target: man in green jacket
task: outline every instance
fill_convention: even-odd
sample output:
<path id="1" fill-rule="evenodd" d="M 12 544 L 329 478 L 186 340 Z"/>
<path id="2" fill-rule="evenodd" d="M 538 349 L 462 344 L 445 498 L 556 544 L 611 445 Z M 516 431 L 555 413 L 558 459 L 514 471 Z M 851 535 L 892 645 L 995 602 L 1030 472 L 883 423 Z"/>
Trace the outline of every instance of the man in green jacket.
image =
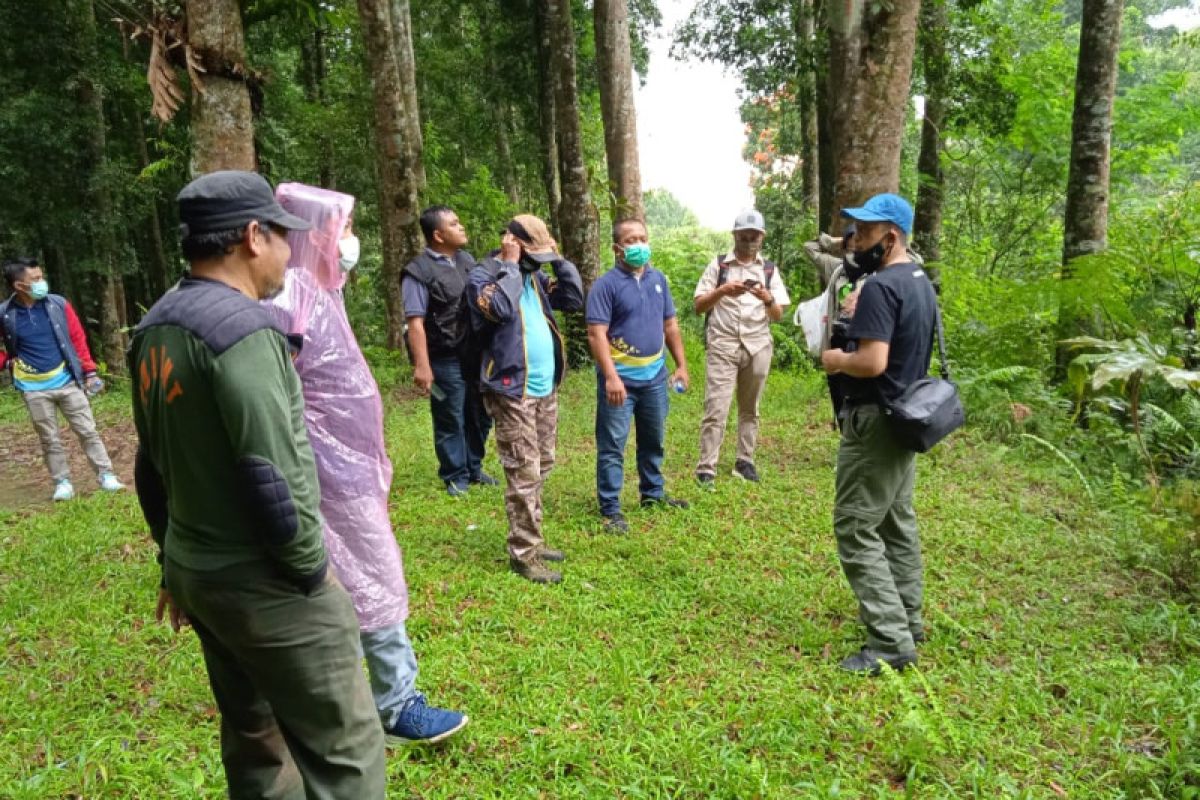
<path id="1" fill-rule="evenodd" d="M 290 361 L 289 344 L 258 301 L 280 291 L 290 253 L 285 231 L 310 227 L 279 206 L 267 181 L 255 173 L 226 171 L 208 174 L 187 185 L 178 197 L 183 251 L 191 272 L 155 304 L 135 330 L 129 353 L 135 426 L 140 440 L 134 475 L 143 513 L 160 550 L 163 578 L 157 613 L 168 612 L 174 628 L 190 623 L 200 640 L 214 697 L 221 713 L 222 757 L 232 798 L 383 798 L 385 783 L 383 734 L 360 663 L 357 622 L 347 593 L 328 570 L 319 514 L 319 486 L 303 418 L 301 385 Z"/>

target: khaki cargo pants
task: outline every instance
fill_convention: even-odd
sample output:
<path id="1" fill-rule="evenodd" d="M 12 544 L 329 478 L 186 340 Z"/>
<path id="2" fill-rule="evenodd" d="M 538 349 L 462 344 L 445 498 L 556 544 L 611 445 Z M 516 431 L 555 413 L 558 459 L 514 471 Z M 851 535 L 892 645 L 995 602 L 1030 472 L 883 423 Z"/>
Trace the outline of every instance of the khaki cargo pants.
<path id="1" fill-rule="evenodd" d="M 913 635 L 922 631 L 923 568 L 917 524 L 912 502 L 915 471 L 915 453 L 897 445 L 878 404 L 846 406 L 841 419 L 842 436 L 837 458 L 836 492 L 833 522 L 841 566 L 858 601 L 860 618 L 867 630 L 867 646 L 888 653 L 911 653 L 914 649 Z"/>
<path id="2" fill-rule="evenodd" d="M 200 640 L 214 698 L 221 713 L 221 755 L 232 800 L 267 798 L 274 800 L 383 800 L 386 782 L 383 731 L 364 672 L 359 647 L 359 626 L 349 596 L 329 571 L 323 583 L 306 595 L 264 562 L 242 564 L 214 572 L 191 570 L 166 560 L 165 581 L 176 603 L 186 612 Z"/>
<path id="3" fill-rule="evenodd" d="M 98 476 L 103 473 L 112 471 L 112 464 L 96 428 L 88 398 L 76 384 L 71 384 L 59 389 L 23 392 L 23 397 L 31 420 L 41 442 L 45 464 L 53 479 L 59 481 L 71 477 L 65 449 L 61 440 L 57 412 L 61 410 L 68 424 L 79 440 L 90 463 Z"/>
<path id="4" fill-rule="evenodd" d="M 497 454 L 506 476 L 505 503 L 509 522 L 508 549 L 510 557 L 522 561 L 529 561 L 544 543 L 542 532 L 542 489 L 546 476 L 554 466 L 557 429 L 557 391 L 543 398 L 515 398 L 492 392 L 483 392 L 483 400 L 486 410 L 493 419 Z"/>

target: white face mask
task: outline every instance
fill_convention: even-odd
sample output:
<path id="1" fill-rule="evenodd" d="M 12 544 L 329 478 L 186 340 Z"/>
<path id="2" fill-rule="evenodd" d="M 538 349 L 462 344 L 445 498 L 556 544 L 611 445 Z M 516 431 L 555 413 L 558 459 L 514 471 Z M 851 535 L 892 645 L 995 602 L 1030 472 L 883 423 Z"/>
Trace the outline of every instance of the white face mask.
<path id="1" fill-rule="evenodd" d="M 358 262 L 360 255 L 360 240 L 355 236 L 351 236 L 343 238 L 339 241 L 339 265 L 343 271 L 348 272 L 354 268 Z"/>

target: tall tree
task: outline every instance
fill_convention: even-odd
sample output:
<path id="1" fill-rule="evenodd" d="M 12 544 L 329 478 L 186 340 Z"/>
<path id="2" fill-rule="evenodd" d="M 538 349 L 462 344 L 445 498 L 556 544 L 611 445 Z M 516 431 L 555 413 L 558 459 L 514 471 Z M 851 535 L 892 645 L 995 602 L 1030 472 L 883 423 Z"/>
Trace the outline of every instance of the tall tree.
<path id="1" fill-rule="evenodd" d="M 588 170 L 584 156 L 578 92 L 576 81 L 576 47 L 570 0 L 547 0 L 547 16 L 550 31 L 551 71 L 554 87 L 559 168 L 562 196 L 558 214 L 562 249 L 565 255 L 577 264 L 586 286 L 596 279 L 599 271 L 598 213 L 590 193 Z"/>
<path id="2" fill-rule="evenodd" d="M 627 0 L 594 0 L 594 22 L 601 111 L 603 120 L 610 192 L 614 201 L 613 218 L 644 218 L 633 85 L 633 70 Z"/>
<path id="3" fill-rule="evenodd" d="M 944 176 L 941 164 L 943 129 L 946 120 L 950 63 L 946 43 L 948 20 L 946 0 L 924 0 L 921 10 L 921 27 L 919 38 L 925 87 L 925 98 L 921 137 L 921 146 L 917 165 L 919 180 L 913 235 L 915 248 L 930 262 L 940 261 Z"/>
<path id="4" fill-rule="evenodd" d="M 1103 251 L 1107 246 L 1107 234 L 1112 113 L 1117 81 L 1117 60 L 1124 0 L 1083 0 L 1072 125 L 1072 135 L 1064 222 L 1062 279 L 1069 282 L 1074 276 L 1073 259 Z M 1070 292 L 1063 291 L 1059 310 L 1058 331 L 1060 340 L 1087 332 L 1089 311 L 1069 302 Z M 1065 365 L 1069 353 L 1060 346 L 1058 357 L 1060 367 Z"/>
<path id="5" fill-rule="evenodd" d="M 192 147 L 191 170 L 194 175 L 225 169 L 255 170 L 256 165 L 250 97 L 246 81 L 245 50 L 242 19 L 238 0 L 186 0 L 188 46 L 198 55 L 206 70 L 203 79 L 204 90 L 194 100 L 191 119 Z"/>
<path id="6" fill-rule="evenodd" d="M 413 48 L 410 0 L 390 0 L 390 17 L 393 39 L 393 50 L 397 65 L 400 94 L 400 108 L 405 130 L 404 142 L 417 184 L 418 194 L 425 189 L 426 178 L 423 160 L 423 133 L 421 124 L 416 75 L 416 65 Z"/>
<path id="7" fill-rule="evenodd" d="M 792 15 L 796 41 L 797 60 L 796 71 L 796 100 L 799 109 L 800 125 L 799 137 L 800 141 L 802 207 L 807 210 L 817 209 L 819 203 L 820 183 L 816 81 L 817 77 L 815 69 L 816 41 L 814 34 L 814 10 L 812 0 L 793 0 Z"/>
<path id="8" fill-rule="evenodd" d="M 357 0 L 360 20 L 373 93 L 374 133 L 379 189 L 380 220 L 383 255 L 382 277 L 387 315 L 387 347 L 398 350 L 403 350 L 404 317 L 400 281 L 403 267 L 422 247 L 419 227 L 419 183 L 413 156 L 416 148 L 409 139 L 411 132 L 402 104 L 405 93 L 400 84 L 400 72 L 394 50 L 394 35 L 388 0 Z"/>
<path id="9" fill-rule="evenodd" d="M 561 230 L 559 214 L 562 198 L 561 176 L 559 170 L 559 153 L 557 137 L 557 115 L 554 72 L 552 61 L 550 6 L 551 0 L 536 0 L 536 23 L 539 101 L 539 133 L 542 182 L 545 190 L 552 230 Z"/>
<path id="10" fill-rule="evenodd" d="M 829 79 L 831 138 L 834 151 L 834 211 L 859 204 L 875 193 L 899 190 L 901 148 L 904 135 L 920 0 L 895 0 L 891 3 L 831 2 L 828 7 L 831 61 Z M 836 215 L 832 224 L 841 226 Z"/>
<path id="11" fill-rule="evenodd" d="M 101 351 L 110 372 L 119 373 L 124 371 L 125 338 L 122 327 L 124 296 L 116 266 L 116 243 L 113 226 L 114 208 L 107 180 L 107 147 L 103 89 L 96 76 L 100 69 L 94 6 L 92 0 L 75 0 L 74 4 L 79 19 L 84 70 L 79 76 L 78 84 L 81 103 L 91 118 L 90 134 L 88 138 L 88 158 L 91 174 L 88 178 L 88 194 L 91 205 L 91 236 L 95 267 L 97 298 L 95 305 L 99 312 Z"/>

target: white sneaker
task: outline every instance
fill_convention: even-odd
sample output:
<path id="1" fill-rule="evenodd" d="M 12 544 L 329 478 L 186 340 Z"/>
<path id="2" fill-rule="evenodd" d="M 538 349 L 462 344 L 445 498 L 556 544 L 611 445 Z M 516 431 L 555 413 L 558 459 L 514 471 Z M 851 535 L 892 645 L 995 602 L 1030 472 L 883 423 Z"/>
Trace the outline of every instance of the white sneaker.
<path id="1" fill-rule="evenodd" d="M 69 479 L 63 479 L 57 482 L 53 496 L 53 501 L 65 501 L 74 498 L 74 489 Z"/>
<path id="2" fill-rule="evenodd" d="M 99 479 L 101 490 L 108 492 L 116 492 L 124 489 L 126 487 L 119 480 L 115 474 L 111 472 L 105 472 L 100 475 Z"/>

